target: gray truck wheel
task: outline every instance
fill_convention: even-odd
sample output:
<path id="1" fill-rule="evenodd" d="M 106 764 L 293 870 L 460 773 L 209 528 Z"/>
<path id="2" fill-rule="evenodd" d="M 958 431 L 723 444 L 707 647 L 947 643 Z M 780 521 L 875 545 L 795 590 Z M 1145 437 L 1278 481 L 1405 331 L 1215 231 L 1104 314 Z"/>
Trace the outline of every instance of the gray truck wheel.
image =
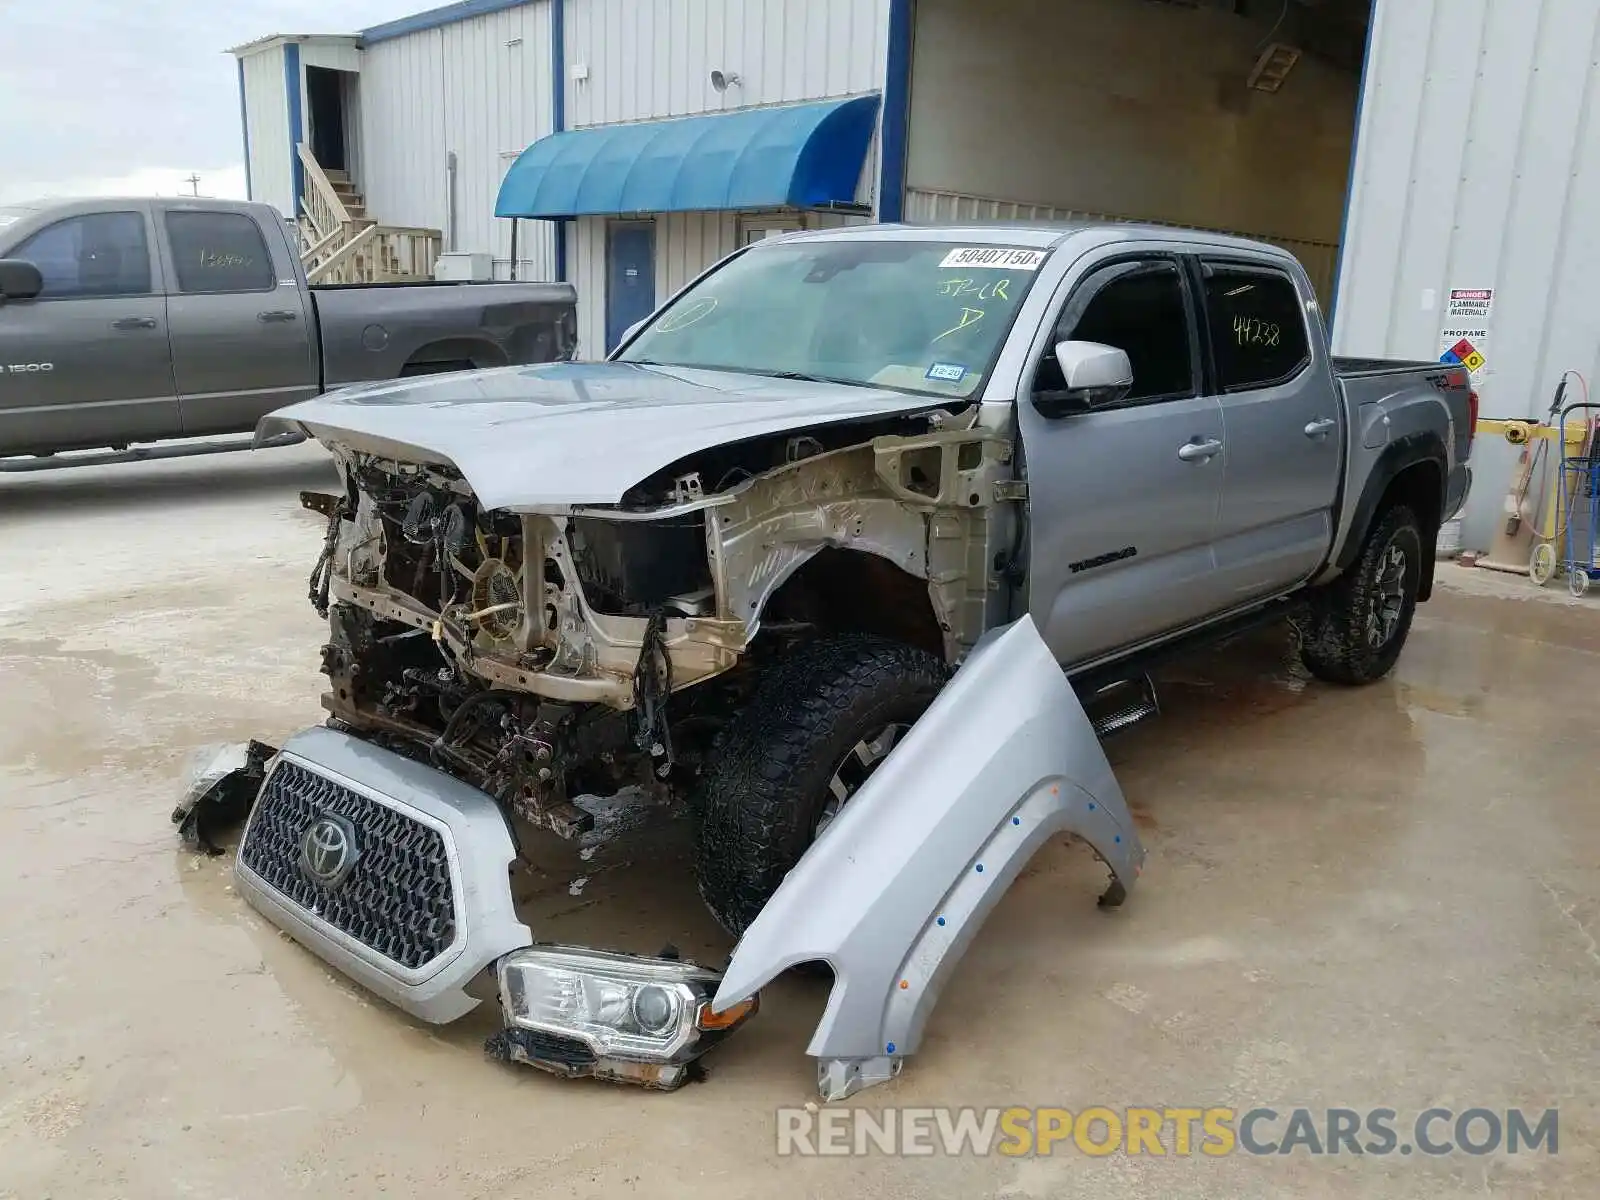
<path id="1" fill-rule="evenodd" d="M 1318 679 L 1353 686 L 1377 681 L 1393 669 L 1405 642 L 1414 616 L 1423 568 L 1422 535 L 1414 513 L 1406 506 L 1395 506 L 1383 513 L 1370 532 L 1357 561 L 1341 577 L 1311 598 L 1311 611 L 1302 628 L 1300 654 L 1305 667 Z"/>
<path id="2" fill-rule="evenodd" d="M 749 704 L 720 732 L 697 802 L 696 868 L 700 893 L 720 924 L 736 937 L 746 929 L 812 841 L 886 755 L 899 735 L 922 715 L 949 675 L 941 660 L 920 650 L 873 635 L 841 635 L 812 643 L 766 670 Z"/>

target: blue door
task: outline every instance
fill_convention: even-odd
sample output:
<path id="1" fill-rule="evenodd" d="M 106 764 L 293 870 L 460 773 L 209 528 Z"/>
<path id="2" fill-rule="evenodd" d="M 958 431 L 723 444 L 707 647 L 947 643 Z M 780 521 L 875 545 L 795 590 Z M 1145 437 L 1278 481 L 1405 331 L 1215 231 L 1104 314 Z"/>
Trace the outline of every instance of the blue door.
<path id="1" fill-rule="evenodd" d="M 607 253 L 606 348 L 607 354 L 616 347 L 629 327 L 649 316 L 656 306 L 654 274 L 654 241 L 655 227 L 653 222 L 617 222 L 609 225 Z"/>

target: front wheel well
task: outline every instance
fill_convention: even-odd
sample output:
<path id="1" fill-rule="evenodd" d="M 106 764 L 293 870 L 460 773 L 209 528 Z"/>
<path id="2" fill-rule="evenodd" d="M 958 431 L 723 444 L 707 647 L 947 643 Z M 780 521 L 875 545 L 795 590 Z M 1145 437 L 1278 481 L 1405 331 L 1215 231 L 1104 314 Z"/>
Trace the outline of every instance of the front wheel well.
<path id="1" fill-rule="evenodd" d="M 804 622 L 823 634 L 862 633 L 882 637 L 946 659 L 945 630 L 935 610 L 927 583 L 887 559 L 865 552 L 827 546 L 807 561 L 769 598 L 762 615 L 763 623 Z"/>

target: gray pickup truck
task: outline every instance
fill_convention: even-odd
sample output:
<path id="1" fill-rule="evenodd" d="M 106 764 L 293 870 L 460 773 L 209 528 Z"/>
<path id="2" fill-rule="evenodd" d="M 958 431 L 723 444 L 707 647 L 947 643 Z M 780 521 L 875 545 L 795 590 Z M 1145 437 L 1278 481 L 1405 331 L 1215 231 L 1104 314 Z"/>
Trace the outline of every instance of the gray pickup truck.
<path id="1" fill-rule="evenodd" d="M 836 980 L 812 1045 L 823 1095 L 838 1098 L 899 1071 L 961 950 L 1036 848 L 1055 832 L 1076 835 L 1111 869 L 1104 905 L 1123 902 L 1144 854 L 1098 737 L 1151 713 L 1147 664 L 1155 655 L 1271 620 L 1296 621 L 1304 665 L 1320 680 L 1363 685 L 1390 671 L 1433 580 L 1437 533 L 1466 500 L 1476 403 L 1464 367 L 1332 359 L 1310 280 L 1290 254 L 1248 241 L 1166 229 L 1012 226 L 864 227 L 769 239 L 725 259 L 646 320 L 605 363 L 550 365 L 367 387 L 285 408 L 263 426 L 318 437 L 339 462 L 344 492 L 305 500 L 329 519 L 310 593 L 328 619 L 326 725 L 237 756 L 173 814 L 193 837 L 209 804 L 249 811 L 234 867 L 241 891 L 260 911 L 341 970 L 423 1020 L 450 1021 L 470 1008 L 486 973 L 498 990 L 504 1027 L 489 1043 L 496 1055 L 553 1071 L 675 1087 L 703 1051 L 749 1015 L 761 987 L 790 966 L 822 961 Z M 543 943 L 516 914 L 506 876 L 531 837 L 587 838 L 593 799 L 632 789 L 695 823 L 699 892 L 737 944 L 725 968 Z"/>
<path id="2" fill-rule="evenodd" d="M 264 413 L 344 384 L 425 373 L 567 359 L 575 343 L 575 297 L 569 285 L 518 283 L 310 287 L 283 220 L 270 205 L 178 199 L 98 199 L 0 207 L 0 470 L 52 465 L 41 458 L 15 457 L 251 432 Z M 127 452 L 125 458 L 227 447 L 203 444 Z"/>

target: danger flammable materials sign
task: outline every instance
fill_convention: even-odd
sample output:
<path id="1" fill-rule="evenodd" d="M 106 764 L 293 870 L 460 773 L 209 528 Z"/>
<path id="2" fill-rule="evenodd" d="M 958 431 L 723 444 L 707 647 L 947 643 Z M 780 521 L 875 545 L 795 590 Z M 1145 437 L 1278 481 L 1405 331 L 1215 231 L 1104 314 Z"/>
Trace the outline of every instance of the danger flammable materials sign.
<path id="1" fill-rule="evenodd" d="M 1440 333 L 1440 362 L 1452 365 L 1465 365 L 1477 383 L 1487 363 L 1490 319 L 1493 313 L 1494 289 L 1452 289 L 1448 295 L 1445 326 Z"/>
<path id="2" fill-rule="evenodd" d="M 1487 324 L 1492 314 L 1494 295 L 1493 289 L 1451 289 L 1447 305 L 1447 321 L 1452 324 L 1465 324 L 1470 323 Z"/>

